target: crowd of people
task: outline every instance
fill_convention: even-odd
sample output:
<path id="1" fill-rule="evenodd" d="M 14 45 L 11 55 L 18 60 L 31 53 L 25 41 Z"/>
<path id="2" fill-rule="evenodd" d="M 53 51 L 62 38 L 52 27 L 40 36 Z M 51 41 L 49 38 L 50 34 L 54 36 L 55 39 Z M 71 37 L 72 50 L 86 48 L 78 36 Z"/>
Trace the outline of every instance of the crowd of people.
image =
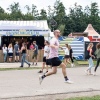
<path id="1" fill-rule="evenodd" d="M 7 48 L 6 44 L 3 45 L 2 49 L 4 57 L 4 62 L 7 62 L 7 56 L 10 63 L 11 62 L 12 62 L 14 56 L 14 61 L 17 62 L 21 62 L 21 66 L 19 67 L 23 67 L 24 66 L 24 62 L 26 62 L 29 66 L 29 68 L 31 64 L 26 60 L 26 56 L 30 56 L 28 55 L 27 54 L 27 44 L 23 42 L 20 50 L 19 46 L 18 41 L 16 41 L 15 45 L 11 45 L 13 44 L 11 42 Z M 33 50 L 33 55 L 32 60 L 33 58 L 33 65 L 34 63 L 34 58 L 36 60 L 36 64 L 34 65 L 37 65 L 38 57 L 37 59 L 38 53 L 38 47 L 35 40 L 34 42 L 33 40 L 33 43 L 31 43 L 30 48 L 30 50 Z M 20 54 L 21 56 L 21 61 L 19 58 Z"/>
<path id="2" fill-rule="evenodd" d="M 94 47 L 93 43 L 89 43 L 89 45 L 88 45 L 85 59 L 87 59 L 89 64 L 89 66 L 85 71 L 86 74 L 89 75 L 94 75 L 95 76 L 96 75 L 96 71 L 99 65 L 100 61 L 100 43 L 97 43 L 96 47 L 96 51 L 93 51 L 93 45 Z M 91 71 L 92 67 L 94 67 L 94 65 L 93 58 L 97 58 L 97 64 L 96 64 L 93 74 Z"/>
<path id="3" fill-rule="evenodd" d="M 59 30 L 55 30 L 54 33 L 54 37 L 50 40 L 50 44 L 49 42 L 45 40 L 44 45 L 45 45 L 43 51 L 44 49 L 43 62 L 42 67 L 40 71 L 37 73 L 43 73 L 45 67 L 46 65 L 46 70 L 44 74 L 39 76 L 40 85 L 42 81 L 48 76 L 53 75 L 51 74 L 56 74 L 57 70 L 57 66 L 60 66 L 62 68 L 62 72 L 65 80 L 65 82 L 69 83 L 73 83 L 73 82 L 69 80 L 66 70 L 66 66 L 69 64 L 71 64 L 72 68 L 74 66 L 73 53 L 73 51 L 70 45 L 66 44 L 65 45 L 66 48 L 61 47 L 59 44 L 58 38 L 60 37 L 60 32 Z M 21 66 L 19 67 L 24 67 L 24 62 L 28 64 L 28 66 L 29 68 L 31 64 L 26 60 L 26 56 L 28 56 L 27 51 L 27 46 L 24 42 L 22 45 L 21 49 L 19 49 L 19 46 L 17 40 L 16 43 L 13 47 L 11 43 L 9 44 L 8 49 L 4 43 L 4 46 L 2 48 L 4 56 L 4 62 L 6 62 L 7 56 L 8 54 L 9 58 L 9 62 L 13 61 L 12 60 L 13 54 L 15 54 L 15 62 L 19 61 L 19 53 L 21 53 Z M 87 46 L 87 50 L 86 57 L 84 57 L 88 60 L 89 64 L 89 66 L 85 71 L 86 74 L 91 75 L 92 73 L 91 74 L 91 69 L 94 65 L 93 63 L 93 59 L 91 59 L 97 57 L 97 62 L 96 66 L 94 70 L 94 74 L 92 75 L 96 75 L 96 71 L 99 65 L 100 59 L 100 44 L 99 42 L 96 46 L 95 56 L 94 53 L 94 52 L 92 48 L 93 48 L 93 43 L 89 43 L 88 48 Z M 33 55 L 32 57 L 33 61 L 32 60 L 33 64 L 31 65 L 37 65 L 38 59 L 38 47 L 36 43 L 36 41 L 32 41 L 34 42 L 32 44 L 31 42 L 30 49 L 33 50 Z M 59 54 L 58 50 L 59 48 L 64 51 L 65 55 L 64 58 L 64 62 L 59 59 Z M 48 66 L 50 66 L 52 70 L 50 71 L 48 71 Z M 35 60 L 36 62 L 35 64 L 34 62 Z"/>

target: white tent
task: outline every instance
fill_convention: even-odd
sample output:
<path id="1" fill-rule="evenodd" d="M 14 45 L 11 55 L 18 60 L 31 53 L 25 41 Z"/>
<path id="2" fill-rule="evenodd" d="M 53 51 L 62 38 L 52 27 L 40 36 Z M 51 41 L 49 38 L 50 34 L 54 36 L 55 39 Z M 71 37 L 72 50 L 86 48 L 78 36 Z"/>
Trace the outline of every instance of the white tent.
<path id="1" fill-rule="evenodd" d="M 88 25 L 85 31 L 84 32 L 84 33 L 88 33 L 88 36 L 100 36 L 95 30 L 91 24 L 88 24 Z"/>
<path id="2" fill-rule="evenodd" d="M 18 35 L 16 36 L 21 35 L 27 35 L 31 36 L 32 35 L 37 35 L 35 34 L 39 35 L 48 36 L 48 32 L 50 32 L 50 29 L 49 28 L 46 20 L 41 20 L 37 21 L 0 21 L 0 35 L 8 35 L 6 36 L 13 35 L 15 36 Z"/>
<path id="3" fill-rule="evenodd" d="M 90 42 L 89 38 L 85 37 L 84 38 L 85 43 L 86 41 L 89 42 Z"/>
<path id="4" fill-rule="evenodd" d="M 52 32 L 50 32 L 50 37 L 54 37 L 54 33 Z"/>

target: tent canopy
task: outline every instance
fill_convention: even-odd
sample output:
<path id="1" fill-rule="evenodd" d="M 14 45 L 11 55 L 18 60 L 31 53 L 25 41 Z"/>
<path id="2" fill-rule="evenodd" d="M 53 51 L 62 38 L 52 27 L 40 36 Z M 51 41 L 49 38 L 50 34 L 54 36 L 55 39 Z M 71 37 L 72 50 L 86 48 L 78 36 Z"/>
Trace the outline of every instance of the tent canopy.
<path id="1" fill-rule="evenodd" d="M 12 29 L 10 30 L 21 29 L 25 29 L 29 30 L 27 29 L 38 30 L 49 30 L 48 25 L 46 20 L 41 20 L 37 21 L 0 21 L 0 31 L 1 29 L 4 30 L 9 30 Z"/>
<path id="2" fill-rule="evenodd" d="M 13 36 L 17 36 L 22 35 L 20 36 L 27 35 L 31 36 L 34 35 L 39 35 L 48 36 L 48 34 L 50 31 L 50 29 L 49 28 L 46 20 L 40 20 L 36 21 L 0 21 L 0 35 L 4 35 L 11 36 L 9 35 Z"/>
<path id="3" fill-rule="evenodd" d="M 100 36 L 95 30 L 91 24 L 88 24 L 88 25 L 85 31 L 84 32 L 84 33 L 88 33 L 88 36 Z"/>

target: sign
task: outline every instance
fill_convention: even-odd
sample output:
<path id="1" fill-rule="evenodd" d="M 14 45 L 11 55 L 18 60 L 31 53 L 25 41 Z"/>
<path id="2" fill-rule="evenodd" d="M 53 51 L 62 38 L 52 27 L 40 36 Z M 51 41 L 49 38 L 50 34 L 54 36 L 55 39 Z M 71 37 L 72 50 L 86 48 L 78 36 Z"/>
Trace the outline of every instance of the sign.
<path id="1" fill-rule="evenodd" d="M 6 35 L 8 36 L 12 35 L 13 36 L 23 35 L 21 36 L 25 35 L 23 36 L 27 35 L 25 36 L 29 35 L 30 36 L 35 35 L 39 35 L 39 32 L 38 31 L 28 30 L 18 30 L 20 31 L 16 30 L 11 30 L 13 31 L 6 31 Z"/>

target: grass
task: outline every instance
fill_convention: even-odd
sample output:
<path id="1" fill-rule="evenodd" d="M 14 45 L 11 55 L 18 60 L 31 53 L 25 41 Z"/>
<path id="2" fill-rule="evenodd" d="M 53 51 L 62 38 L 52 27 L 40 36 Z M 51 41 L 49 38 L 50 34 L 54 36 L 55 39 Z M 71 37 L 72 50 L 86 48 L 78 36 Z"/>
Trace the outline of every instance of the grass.
<path id="1" fill-rule="evenodd" d="M 94 96 L 92 97 L 78 97 L 74 98 L 64 99 L 65 100 L 100 100 L 100 96 Z"/>
<path id="2" fill-rule="evenodd" d="M 9 71 L 14 70 L 26 70 L 39 69 L 41 68 L 41 66 L 39 67 L 33 67 L 27 68 L 29 67 L 17 68 L 18 67 L 14 68 L 0 68 L 0 71 L 7 71 L 11 70 Z M 81 66 L 79 65 L 85 66 L 83 65 L 88 65 L 88 61 L 78 61 L 74 60 L 75 67 L 76 66 Z M 68 63 L 67 68 L 71 68 L 70 63 L 69 65 Z M 96 61 L 94 61 L 94 65 L 96 65 Z"/>
<path id="3" fill-rule="evenodd" d="M 0 71 L 7 71 L 11 70 L 9 71 L 14 70 L 28 70 L 37 69 L 41 69 L 38 67 L 34 67 L 26 68 L 28 67 L 25 67 L 21 68 L 0 68 Z"/>
<path id="4" fill-rule="evenodd" d="M 88 61 L 77 61 L 78 65 L 87 65 L 88 63 Z M 96 61 L 94 61 L 94 65 L 96 65 Z"/>

